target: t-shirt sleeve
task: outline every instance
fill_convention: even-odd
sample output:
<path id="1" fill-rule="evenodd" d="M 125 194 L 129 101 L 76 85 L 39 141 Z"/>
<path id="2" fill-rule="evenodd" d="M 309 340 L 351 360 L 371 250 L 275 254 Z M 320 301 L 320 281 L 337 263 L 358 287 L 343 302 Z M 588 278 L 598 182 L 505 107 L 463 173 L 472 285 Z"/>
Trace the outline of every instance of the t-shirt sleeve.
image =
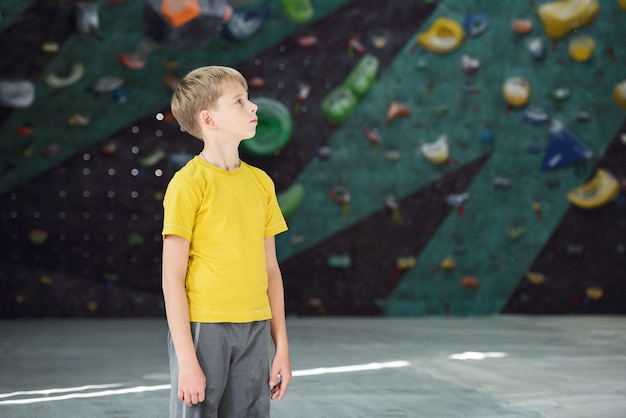
<path id="1" fill-rule="evenodd" d="M 163 201 L 164 210 L 162 236 L 164 237 L 169 234 L 178 235 L 190 241 L 192 236 L 195 221 L 195 217 L 201 197 L 198 187 L 182 173 L 178 172 L 174 176 L 168 185 Z"/>
<path id="2" fill-rule="evenodd" d="M 266 176 L 266 187 L 268 191 L 268 206 L 265 229 L 265 238 L 273 236 L 283 232 L 288 229 L 285 219 L 279 206 L 273 181 L 269 176 Z"/>

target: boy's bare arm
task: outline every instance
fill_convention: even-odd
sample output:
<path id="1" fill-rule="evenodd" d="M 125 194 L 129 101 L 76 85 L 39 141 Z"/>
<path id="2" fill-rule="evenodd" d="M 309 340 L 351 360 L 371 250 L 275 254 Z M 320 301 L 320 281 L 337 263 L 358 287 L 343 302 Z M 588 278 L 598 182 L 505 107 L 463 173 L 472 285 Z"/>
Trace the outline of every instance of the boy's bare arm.
<path id="1" fill-rule="evenodd" d="M 189 406 L 204 401 L 206 380 L 205 376 L 199 364 L 191 334 L 188 302 L 185 290 L 185 279 L 188 262 L 190 243 L 185 238 L 175 235 L 167 235 L 163 241 L 162 272 L 162 285 L 165 303 L 168 326 L 176 353 L 179 367 L 178 390 L 178 398 Z"/>
<path id="2" fill-rule="evenodd" d="M 270 379 L 271 399 L 275 399 L 282 400 L 286 393 L 289 382 L 292 377 L 285 317 L 284 298 L 284 293 L 282 277 L 276 256 L 275 241 L 273 236 L 265 239 L 266 265 L 268 276 L 268 294 L 272 315 L 270 322 L 271 335 L 275 346 L 275 354 L 272 363 Z"/>

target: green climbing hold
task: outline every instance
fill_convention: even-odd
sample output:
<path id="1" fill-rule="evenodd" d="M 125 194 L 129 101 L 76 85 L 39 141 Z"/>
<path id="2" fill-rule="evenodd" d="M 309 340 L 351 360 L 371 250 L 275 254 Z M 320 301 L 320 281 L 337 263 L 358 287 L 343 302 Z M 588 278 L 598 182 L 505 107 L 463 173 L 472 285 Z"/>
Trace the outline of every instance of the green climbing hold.
<path id="1" fill-rule="evenodd" d="M 366 94 L 371 88 L 376 80 L 379 64 L 378 58 L 366 53 L 351 71 L 343 82 L 329 93 L 322 101 L 322 111 L 331 124 L 339 124 L 345 121 L 350 115 L 356 106 L 360 98 Z"/>
<path id="2" fill-rule="evenodd" d="M 294 213 L 301 203 L 303 199 L 304 195 L 304 187 L 300 184 L 294 184 L 284 191 L 277 194 L 277 199 L 281 210 L 284 217 L 288 218 Z"/>
<path id="3" fill-rule="evenodd" d="M 258 105 L 257 115 L 259 120 L 255 136 L 242 142 L 241 147 L 242 151 L 251 155 L 261 157 L 267 157 L 275 155 L 283 149 L 288 143 L 291 138 L 293 131 L 293 121 L 289 110 L 280 102 L 276 100 L 268 98 L 260 97 L 251 100 Z"/>
<path id="4" fill-rule="evenodd" d="M 295 23 L 300 24 L 304 23 L 308 21 L 312 18 L 314 14 L 314 10 L 311 3 L 311 0 L 281 0 L 281 7 L 282 11 L 291 21 Z"/>

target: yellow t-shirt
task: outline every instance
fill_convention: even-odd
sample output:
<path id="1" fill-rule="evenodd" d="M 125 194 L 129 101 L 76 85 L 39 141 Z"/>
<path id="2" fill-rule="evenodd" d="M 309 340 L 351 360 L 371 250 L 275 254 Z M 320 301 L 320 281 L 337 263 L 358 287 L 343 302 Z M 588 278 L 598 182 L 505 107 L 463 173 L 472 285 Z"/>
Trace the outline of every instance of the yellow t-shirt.
<path id="1" fill-rule="evenodd" d="M 196 156 L 175 174 L 168 185 L 164 199 L 164 218 L 162 235 L 176 234 L 190 241 L 190 253 L 185 285 L 192 322 L 248 322 L 270 319 L 271 314 L 267 291 L 267 277 L 264 239 L 287 230 L 287 226 L 278 204 L 273 181 L 264 171 L 243 162 L 237 170 L 227 171 L 209 164 Z"/>

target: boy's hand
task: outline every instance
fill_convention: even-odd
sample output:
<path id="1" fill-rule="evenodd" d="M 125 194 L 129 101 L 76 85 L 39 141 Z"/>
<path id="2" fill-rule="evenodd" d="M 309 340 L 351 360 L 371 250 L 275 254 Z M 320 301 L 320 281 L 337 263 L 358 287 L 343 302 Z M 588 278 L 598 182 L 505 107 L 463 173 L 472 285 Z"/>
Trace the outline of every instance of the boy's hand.
<path id="1" fill-rule="evenodd" d="M 276 354 L 272 362 L 271 374 L 269 383 L 270 387 L 270 395 L 271 399 L 281 401 L 285 395 L 290 381 L 292 377 L 292 373 L 290 363 L 289 356 Z"/>
<path id="2" fill-rule="evenodd" d="M 178 399 L 184 402 L 189 408 L 193 405 L 204 401 L 205 399 L 206 378 L 201 368 L 198 364 L 197 366 L 187 367 L 181 367 L 179 371 L 178 384 Z"/>

